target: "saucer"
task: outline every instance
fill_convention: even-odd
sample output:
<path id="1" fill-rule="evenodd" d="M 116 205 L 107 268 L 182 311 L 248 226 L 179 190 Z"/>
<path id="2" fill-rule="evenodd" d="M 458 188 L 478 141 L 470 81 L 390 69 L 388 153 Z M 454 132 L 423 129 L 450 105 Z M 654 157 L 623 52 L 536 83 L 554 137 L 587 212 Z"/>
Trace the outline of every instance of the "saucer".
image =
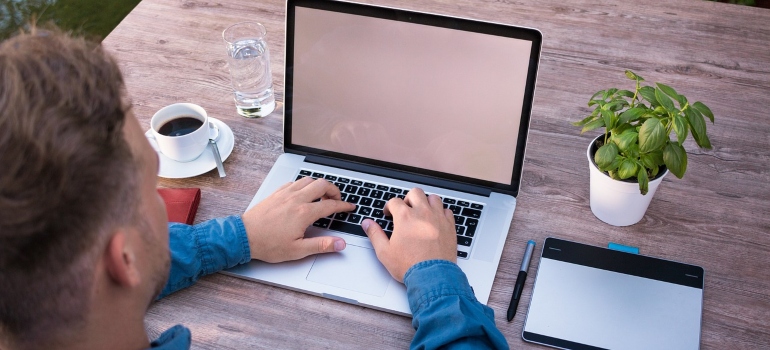
<path id="1" fill-rule="evenodd" d="M 160 162 L 158 176 L 165 178 L 187 178 L 197 176 L 205 173 L 216 168 L 216 163 L 211 149 L 212 145 L 210 143 L 198 158 L 188 162 L 178 162 L 167 157 L 160 152 L 156 141 L 151 130 L 149 130 L 144 134 L 158 155 Z M 232 152 L 234 147 L 234 134 L 230 127 L 223 122 L 213 117 L 208 117 L 209 121 L 219 129 L 219 136 L 216 141 L 223 164 Z"/>

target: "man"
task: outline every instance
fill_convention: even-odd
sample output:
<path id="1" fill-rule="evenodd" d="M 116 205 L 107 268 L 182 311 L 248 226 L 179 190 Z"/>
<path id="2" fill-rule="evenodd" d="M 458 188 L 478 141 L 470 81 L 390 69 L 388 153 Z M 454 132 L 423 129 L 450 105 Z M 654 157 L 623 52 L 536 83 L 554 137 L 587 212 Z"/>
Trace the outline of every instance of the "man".
<path id="1" fill-rule="evenodd" d="M 53 31 L 32 30 L 0 44 L 0 349 L 56 348 L 67 349 L 185 349 L 190 347 L 190 331 L 178 325 L 151 343 L 142 323 L 150 303 L 158 297 L 188 286 L 203 275 L 255 259 L 276 262 L 298 259 L 311 254 L 343 251 L 345 240 L 335 237 L 304 238 L 304 229 L 319 217 L 354 209 L 354 205 L 341 201 L 338 189 L 327 181 L 307 178 L 286 185 L 246 214 L 211 220 L 195 226 L 167 223 L 164 204 L 156 190 L 158 161 L 125 97 L 123 80 L 115 61 L 96 45 Z M 394 278 L 406 284 L 416 332 L 412 348 L 451 346 L 508 348 L 505 339 L 494 326 L 493 311 L 476 300 L 464 274 L 455 264 L 456 246 L 453 217 L 435 194 L 427 198 L 420 189 L 413 189 L 404 200 L 393 198 L 385 208 L 394 218 L 396 228 L 390 240 L 372 219 L 362 223 L 380 260 Z"/>

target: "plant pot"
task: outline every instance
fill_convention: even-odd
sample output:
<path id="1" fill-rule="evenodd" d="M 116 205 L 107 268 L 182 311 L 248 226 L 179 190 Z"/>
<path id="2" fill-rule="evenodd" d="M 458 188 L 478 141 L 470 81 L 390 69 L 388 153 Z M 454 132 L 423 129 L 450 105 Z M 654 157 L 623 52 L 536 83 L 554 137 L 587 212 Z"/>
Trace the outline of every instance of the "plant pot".
<path id="1" fill-rule="evenodd" d="M 616 226 L 627 226 L 632 225 L 640 221 L 644 215 L 657 189 L 663 178 L 669 171 L 666 169 L 649 181 L 649 190 L 645 196 L 640 193 L 638 182 L 634 179 L 625 181 L 612 179 L 609 175 L 601 171 L 595 163 L 593 157 L 597 147 L 595 147 L 596 141 L 605 135 L 600 135 L 589 144 L 587 155 L 590 171 L 590 206 L 594 215 L 603 222 Z"/>

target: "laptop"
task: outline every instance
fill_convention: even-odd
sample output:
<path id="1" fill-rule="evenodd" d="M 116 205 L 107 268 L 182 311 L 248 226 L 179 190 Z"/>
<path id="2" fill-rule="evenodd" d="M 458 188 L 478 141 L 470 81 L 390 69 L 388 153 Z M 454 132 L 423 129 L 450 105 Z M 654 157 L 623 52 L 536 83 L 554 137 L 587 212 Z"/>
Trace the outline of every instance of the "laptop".
<path id="1" fill-rule="evenodd" d="M 542 35 L 534 29 L 333 0 L 288 0 L 287 5 L 285 63 L 284 149 L 249 205 L 250 209 L 285 183 L 307 176 L 326 179 L 339 187 L 344 200 L 357 204 L 356 212 L 340 213 L 318 220 L 306 230 L 306 237 L 330 235 L 344 238 L 347 244 L 345 251 L 318 255 L 291 262 L 270 264 L 255 260 L 225 271 L 231 275 L 362 306 L 404 315 L 411 315 L 404 285 L 394 280 L 378 260 L 359 222 L 366 217 L 375 219 L 390 235 L 395 227 L 382 210 L 387 201 L 417 187 L 441 197 L 446 207 L 455 212 L 458 264 L 465 272 L 479 302 L 487 303 L 517 201 L 541 47 Z"/>

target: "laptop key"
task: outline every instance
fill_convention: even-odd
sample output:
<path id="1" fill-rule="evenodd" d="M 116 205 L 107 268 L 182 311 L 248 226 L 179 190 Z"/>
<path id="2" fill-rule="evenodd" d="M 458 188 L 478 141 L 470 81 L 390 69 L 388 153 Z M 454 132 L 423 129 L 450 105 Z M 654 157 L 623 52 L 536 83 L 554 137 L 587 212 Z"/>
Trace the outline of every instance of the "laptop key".
<path id="1" fill-rule="evenodd" d="M 468 257 L 468 253 L 466 252 L 461 251 L 457 251 L 457 256 L 461 258 L 466 258 Z"/>
<path id="2" fill-rule="evenodd" d="M 359 200 L 360 200 L 360 196 L 351 194 L 350 196 L 349 194 L 345 201 L 350 202 L 348 203 L 358 204 Z"/>
<path id="3" fill-rule="evenodd" d="M 360 214 L 364 216 L 370 216 L 372 213 L 372 208 L 363 206 L 361 206 L 358 210 L 358 214 Z"/>
<path id="4" fill-rule="evenodd" d="M 456 200 L 454 199 L 448 198 L 444 198 L 443 201 L 443 203 L 450 204 L 456 204 Z"/>
<path id="5" fill-rule="evenodd" d="M 341 192 L 344 191 L 345 187 L 345 184 L 340 183 L 338 182 L 333 183 L 336 185 Z"/>
<path id="6" fill-rule="evenodd" d="M 347 195 L 349 195 L 345 193 L 341 193 L 341 199 L 342 201 L 346 201 Z"/>
<path id="7" fill-rule="evenodd" d="M 347 222 L 334 220 L 329 226 L 329 229 L 352 234 L 360 236 L 366 237 L 366 233 L 363 230 L 360 225 L 356 224 L 349 223 Z"/>
<path id="8" fill-rule="evenodd" d="M 307 170 L 300 170 L 299 174 L 301 175 L 308 176 L 312 175 L 312 172 Z"/>
<path id="9" fill-rule="evenodd" d="M 314 173 L 313 172 L 312 177 L 317 178 L 324 178 L 325 176 L 325 174 L 319 173 Z"/>
<path id="10" fill-rule="evenodd" d="M 375 200 L 372 206 L 375 208 L 379 209 L 383 209 L 386 203 L 384 200 Z"/>
<path id="11" fill-rule="evenodd" d="M 363 185 L 363 181 L 357 180 L 351 180 L 351 184 L 356 186 L 360 186 Z"/>
<path id="12" fill-rule="evenodd" d="M 465 232 L 465 227 L 463 226 L 455 225 L 456 230 L 456 234 L 459 235 L 463 235 Z"/>
<path id="13" fill-rule="evenodd" d="M 387 227 L 386 230 L 394 231 L 392 230 L 394 230 L 394 226 L 393 222 L 389 222 Z"/>
<path id="14" fill-rule="evenodd" d="M 346 220 L 348 215 L 348 213 L 346 212 L 340 212 L 335 214 L 334 218 L 338 220 Z"/>
<path id="15" fill-rule="evenodd" d="M 313 226 L 318 227 L 324 228 L 328 228 L 329 224 L 330 224 L 331 220 L 326 218 L 321 218 L 319 219 L 313 223 Z"/>
<path id="16" fill-rule="evenodd" d="M 371 190 L 369 188 L 363 187 L 359 187 L 359 189 L 357 192 L 358 195 L 365 196 L 369 196 Z"/>
<path id="17" fill-rule="evenodd" d="M 360 216 L 362 215 L 354 214 L 349 214 L 347 219 L 346 221 L 351 223 L 355 223 L 356 224 L 360 222 L 362 217 Z"/>
<path id="18" fill-rule="evenodd" d="M 350 183 L 350 179 L 341 177 L 340 176 L 337 180 L 338 182 L 345 183 L 345 184 Z"/>
<path id="19" fill-rule="evenodd" d="M 465 220 L 465 218 L 461 216 L 455 215 L 454 214 L 455 224 L 458 225 L 463 225 Z"/>
<path id="20" fill-rule="evenodd" d="M 388 221 L 381 219 L 375 219 L 375 222 L 383 229 L 387 227 L 388 223 Z"/>
<path id="21" fill-rule="evenodd" d="M 478 220 L 469 218 L 469 219 L 466 220 L 465 225 L 469 227 L 473 227 L 474 231 L 478 224 Z"/>
<path id="22" fill-rule="evenodd" d="M 459 201 L 456 203 L 460 206 L 465 207 L 469 207 L 470 205 L 470 203 L 466 201 Z"/>
<path id="23" fill-rule="evenodd" d="M 465 236 L 472 237 L 474 237 L 476 229 L 476 226 L 466 226 Z"/>
<path id="24" fill-rule="evenodd" d="M 332 175 L 326 175 L 325 178 L 326 180 L 331 181 L 336 181 L 337 179 L 337 177 Z"/>
<path id="25" fill-rule="evenodd" d="M 468 217 L 476 219 L 480 218 L 481 212 L 481 211 L 473 209 L 467 208 L 463 208 L 462 211 L 462 215 Z"/>
<path id="26" fill-rule="evenodd" d="M 384 218 L 384 211 L 381 209 L 374 209 L 372 212 L 371 216 L 375 218 L 381 219 Z"/>
<path id="27" fill-rule="evenodd" d="M 460 215 L 461 213 L 461 208 L 455 205 L 450 205 L 448 209 L 450 209 L 453 213 L 455 215 Z"/>
<path id="28" fill-rule="evenodd" d="M 377 190 L 384 191 L 388 191 L 390 187 L 382 185 L 377 185 L 376 188 Z"/>
<path id="29" fill-rule="evenodd" d="M 397 194 L 390 192 L 386 193 L 385 193 L 382 198 L 385 201 L 387 201 L 397 196 Z"/>
<path id="30" fill-rule="evenodd" d="M 482 210 L 483 209 L 483 205 L 475 203 L 472 203 L 471 206 L 472 209 Z"/>
<path id="31" fill-rule="evenodd" d="M 373 201 L 373 199 L 368 197 L 364 197 L 360 200 L 359 204 L 366 206 L 371 206 Z"/>
<path id="32" fill-rule="evenodd" d="M 354 194 L 358 191 L 358 187 L 356 186 L 351 185 L 347 185 L 344 191 L 347 193 Z"/>
<path id="33" fill-rule="evenodd" d="M 299 175 L 298 175 L 295 180 L 296 181 L 297 181 L 307 176 Z"/>
<path id="34" fill-rule="evenodd" d="M 369 182 L 363 184 L 365 185 L 362 185 L 366 188 L 374 189 L 376 186 L 375 184 L 371 183 L 367 183 Z"/>
<path id="35" fill-rule="evenodd" d="M 401 194 L 402 193 L 402 189 L 393 187 L 391 187 L 390 190 L 390 192 L 398 194 Z"/>
<path id="36" fill-rule="evenodd" d="M 383 196 L 384 192 L 380 190 L 372 190 L 369 196 L 376 199 L 380 199 Z"/>
<path id="37" fill-rule="evenodd" d="M 471 245 L 472 241 L 472 239 L 468 237 L 462 236 L 457 236 L 457 239 L 458 245 L 469 246 Z"/>

